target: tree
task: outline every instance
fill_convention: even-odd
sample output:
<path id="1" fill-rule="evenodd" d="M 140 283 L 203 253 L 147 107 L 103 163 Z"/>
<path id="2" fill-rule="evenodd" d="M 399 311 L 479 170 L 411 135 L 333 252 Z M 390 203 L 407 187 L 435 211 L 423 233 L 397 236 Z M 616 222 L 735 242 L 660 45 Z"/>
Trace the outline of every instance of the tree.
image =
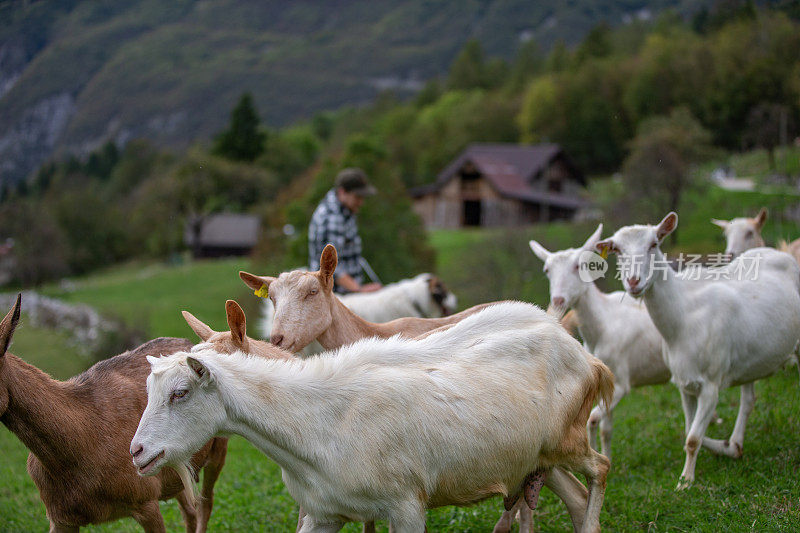
<path id="1" fill-rule="evenodd" d="M 603 22 L 594 27 L 587 35 L 576 51 L 575 58 L 578 64 L 582 63 L 591 58 L 600 58 L 605 57 L 611 54 L 613 50 L 613 46 L 611 40 L 611 30 L 607 23 Z"/>
<path id="2" fill-rule="evenodd" d="M 775 148 L 788 139 L 792 129 L 790 109 L 786 106 L 775 103 L 762 102 L 753 108 L 748 115 L 746 131 L 744 137 L 747 143 L 767 150 L 770 168 L 773 172 L 776 168 L 775 155 Z"/>
<path id="3" fill-rule="evenodd" d="M 641 123 L 631 144 L 631 151 L 623 165 L 623 180 L 629 204 L 635 207 L 638 215 L 657 213 L 665 213 L 678 210 L 683 193 L 694 184 L 690 170 L 692 165 L 706 158 L 710 152 L 711 136 L 691 114 L 686 108 L 678 108 L 669 115 L 653 117 Z"/>
<path id="4" fill-rule="evenodd" d="M 518 90 L 522 88 L 527 80 L 540 73 L 544 66 L 544 57 L 536 41 L 531 39 L 521 45 L 516 55 L 511 69 L 510 78 L 510 85 L 513 89 Z"/>
<path id="5" fill-rule="evenodd" d="M 265 134 L 259 130 L 260 121 L 250 93 L 244 93 L 232 112 L 229 127 L 217 136 L 214 143 L 213 153 L 234 160 L 253 161 L 264 151 Z"/>
<path id="6" fill-rule="evenodd" d="M 487 60 L 480 44 L 476 39 L 470 39 L 451 65 L 448 76 L 447 85 L 448 89 L 463 90 L 477 88 L 489 88 L 499 86 L 508 75 L 508 65 L 501 59 Z"/>
<path id="7" fill-rule="evenodd" d="M 66 274 L 68 270 L 66 245 L 64 241 L 64 233 L 48 211 L 40 209 L 39 204 L 34 201 L 26 199 L 20 199 L 0 206 L 0 239 L 13 239 L 13 277 L 24 286 L 38 284 L 48 279 Z"/>

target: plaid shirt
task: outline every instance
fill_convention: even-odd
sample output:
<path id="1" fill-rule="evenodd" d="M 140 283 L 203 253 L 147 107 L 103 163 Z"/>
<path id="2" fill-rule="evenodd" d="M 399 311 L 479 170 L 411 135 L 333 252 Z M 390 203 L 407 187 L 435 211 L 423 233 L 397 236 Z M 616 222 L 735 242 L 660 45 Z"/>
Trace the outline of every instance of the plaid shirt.
<path id="1" fill-rule="evenodd" d="M 325 246 L 330 243 L 336 247 L 338 258 L 338 263 L 335 276 L 341 273 L 346 273 L 361 285 L 363 281 L 360 260 L 362 249 L 361 239 L 358 233 L 356 216 L 346 207 L 339 202 L 336 193 L 336 189 L 331 189 L 317 207 L 312 216 L 309 226 L 309 267 L 312 271 L 320 269 L 320 256 Z M 346 292 L 338 284 L 334 287 L 337 292 Z"/>

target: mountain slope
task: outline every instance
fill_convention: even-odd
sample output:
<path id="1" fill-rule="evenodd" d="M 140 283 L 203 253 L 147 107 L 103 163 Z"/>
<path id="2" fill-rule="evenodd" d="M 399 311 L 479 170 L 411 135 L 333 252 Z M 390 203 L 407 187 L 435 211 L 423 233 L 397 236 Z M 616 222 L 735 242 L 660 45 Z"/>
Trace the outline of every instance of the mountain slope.
<path id="1" fill-rule="evenodd" d="M 647 18 L 670 6 L 686 12 L 690 0 L 556 0 L 546 4 L 524 0 L 450 0 L 441 2 L 372 0 L 368 2 L 351 0 L 277 2 L 221 0 L 122 0 L 0 1 L 0 178 L 18 180 L 52 154 L 68 152 L 84 153 L 110 138 L 121 143 L 140 136 L 171 146 L 184 146 L 195 139 L 205 139 L 223 127 L 231 107 L 242 91 L 251 90 L 265 121 L 275 127 L 323 110 L 370 100 L 382 87 L 412 92 L 430 77 L 443 73 L 468 38 L 479 38 L 488 54 L 512 57 L 522 39 L 533 38 L 546 47 L 558 39 L 574 44 L 600 20 L 615 24 L 634 18 Z"/>

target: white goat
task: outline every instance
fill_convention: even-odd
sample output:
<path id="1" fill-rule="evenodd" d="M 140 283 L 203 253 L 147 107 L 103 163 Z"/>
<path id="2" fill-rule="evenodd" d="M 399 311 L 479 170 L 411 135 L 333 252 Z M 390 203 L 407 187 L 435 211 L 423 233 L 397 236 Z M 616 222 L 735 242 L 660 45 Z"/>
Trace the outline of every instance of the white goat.
<path id="1" fill-rule="evenodd" d="M 619 291 L 608 294 L 601 292 L 593 282 L 582 280 L 580 274 L 582 260 L 586 253 L 595 251 L 595 245 L 600 239 L 603 227 L 601 223 L 597 229 L 579 249 L 572 248 L 551 253 L 536 241 L 530 241 L 531 250 L 544 262 L 544 271 L 549 280 L 551 301 L 549 311 L 560 317 L 569 309 L 574 310 L 578 323 L 578 327 L 586 349 L 604 362 L 612 371 L 615 377 L 615 388 L 612 402 L 606 407 L 596 406 L 589 417 L 589 433 L 591 446 L 596 446 L 599 424 L 602 453 L 610 458 L 610 444 L 612 432 L 612 412 L 616 405 L 632 388 L 646 385 L 666 383 L 671 376 L 662 356 L 662 338 L 642 304 L 631 298 L 624 298 L 625 292 Z"/>
<path id="2" fill-rule="evenodd" d="M 770 375 L 780 368 L 796 345 L 800 334 L 800 267 L 789 255 L 769 248 L 758 248 L 747 251 L 722 268 L 702 270 L 704 279 L 694 281 L 689 276 L 679 277 L 668 266 L 659 245 L 677 226 L 677 215 L 671 212 L 656 226 L 638 225 L 621 228 L 610 238 L 597 244 L 597 249 L 606 249 L 620 255 L 619 266 L 626 291 L 635 296 L 642 295 L 649 314 L 665 341 L 665 359 L 672 373 L 672 381 L 679 387 L 685 418 L 686 439 L 685 444 L 686 460 L 678 488 L 685 488 L 694 481 L 696 460 L 701 444 L 714 452 L 736 457 L 742 456 L 745 426 L 755 400 L 753 382 Z M 719 389 L 741 385 L 740 408 L 731 438 L 723 441 L 704 437 L 717 403 Z M 757 264 L 755 275 L 748 275 L 748 265 Z"/>
<path id="3" fill-rule="evenodd" d="M 729 221 L 717 219 L 711 219 L 711 223 L 723 228 L 726 239 L 726 245 L 725 254 L 732 259 L 750 249 L 765 246 L 764 240 L 761 235 L 761 230 L 767 218 L 767 210 L 763 206 L 755 218 L 744 217 L 736 218 Z"/>
<path id="4" fill-rule="evenodd" d="M 342 303 L 357 315 L 370 322 L 381 323 L 405 317 L 436 318 L 449 315 L 456 311 L 457 298 L 435 274 L 424 273 L 411 278 L 387 285 L 378 291 L 366 293 L 353 293 L 336 296 Z M 262 338 L 269 339 L 272 331 L 275 311 L 271 300 L 267 298 L 263 299 L 262 315 L 259 328 Z M 323 350 L 319 343 L 314 343 L 309 353 L 318 353 Z"/>
<path id="5" fill-rule="evenodd" d="M 240 433 L 281 466 L 287 489 L 307 513 L 301 532 L 336 532 L 347 522 L 388 518 L 398 533 L 421 532 L 425 529 L 425 508 L 447 505 L 468 505 L 499 493 L 512 504 L 523 494 L 531 506 L 540 488 L 528 473 L 544 474 L 558 465 L 584 473 L 589 481 L 589 500 L 581 530 L 597 532 L 609 461 L 588 446 L 585 423 L 597 394 L 608 400 L 612 393 L 614 379 L 606 366 L 589 354 L 553 320 L 536 307 L 518 302 L 495 305 L 421 340 L 371 338 L 306 360 L 266 360 L 236 353 L 224 356 L 211 351 L 151 359 L 152 373 L 148 380 L 148 403 L 131 446 L 144 449 L 136 465 L 153 474 L 166 464 L 182 464 L 207 438 L 220 433 Z"/>

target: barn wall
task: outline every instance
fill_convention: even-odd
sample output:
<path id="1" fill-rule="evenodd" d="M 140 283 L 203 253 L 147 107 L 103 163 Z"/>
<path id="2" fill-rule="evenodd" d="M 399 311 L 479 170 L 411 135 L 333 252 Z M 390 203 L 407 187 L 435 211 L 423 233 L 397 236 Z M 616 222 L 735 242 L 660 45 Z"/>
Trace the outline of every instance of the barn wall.
<path id="1" fill-rule="evenodd" d="M 533 189 L 540 191 L 547 191 L 550 179 L 555 179 L 561 181 L 561 188 L 560 193 L 567 195 L 579 195 L 583 187 L 564 160 L 561 155 L 553 160 L 545 170 L 541 172 L 538 178 L 531 184 Z"/>

